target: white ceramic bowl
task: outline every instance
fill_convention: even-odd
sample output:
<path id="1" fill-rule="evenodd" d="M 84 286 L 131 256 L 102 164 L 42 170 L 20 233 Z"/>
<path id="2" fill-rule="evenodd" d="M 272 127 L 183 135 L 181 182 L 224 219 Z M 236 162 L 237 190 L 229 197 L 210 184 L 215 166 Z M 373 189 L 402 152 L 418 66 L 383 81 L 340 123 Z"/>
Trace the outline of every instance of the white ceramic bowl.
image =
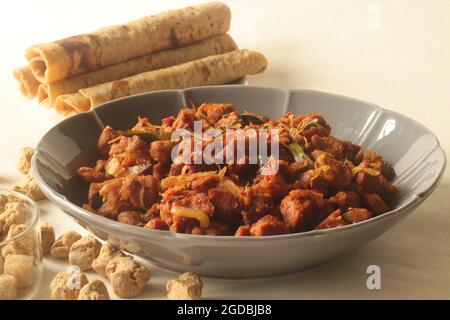
<path id="1" fill-rule="evenodd" d="M 229 85 L 224 86 L 201 87 L 184 90 L 170 90 L 137 95 L 110 102 L 89 112 L 74 116 L 61 122 L 48 132 L 39 143 L 33 162 L 33 175 L 49 199 L 81 225 L 102 239 L 109 239 L 129 251 L 141 256 L 162 267 L 178 271 L 192 271 L 204 276 L 232 278 L 262 277 L 297 271 L 320 264 L 362 245 L 379 236 L 413 211 L 436 187 L 445 167 L 446 159 L 437 139 L 430 131 L 415 121 L 397 113 L 385 110 L 366 102 L 342 96 L 307 90 L 285 90 L 266 87 Z M 236 237 L 187 235 L 153 230 L 122 224 L 91 213 L 81 208 L 87 197 L 87 186 L 76 174 L 77 168 L 83 165 L 92 165 L 98 156 L 95 145 L 104 125 L 123 130 L 133 126 L 139 116 L 146 116 L 155 122 L 166 116 L 177 114 L 178 110 L 187 104 L 189 98 L 197 104 L 204 102 L 232 102 L 238 110 L 257 112 L 276 119 L 284 112 L 291 111 L 296 114 L 320 112 L 333 128 L 332 134 L 338 138 L 345 139 L 372 149 L 392 163 L 397 175 L 393 183 L 400 191 L 400 196 L 394 210 L 364 222 L 339 228 L 267 237 Z"/>

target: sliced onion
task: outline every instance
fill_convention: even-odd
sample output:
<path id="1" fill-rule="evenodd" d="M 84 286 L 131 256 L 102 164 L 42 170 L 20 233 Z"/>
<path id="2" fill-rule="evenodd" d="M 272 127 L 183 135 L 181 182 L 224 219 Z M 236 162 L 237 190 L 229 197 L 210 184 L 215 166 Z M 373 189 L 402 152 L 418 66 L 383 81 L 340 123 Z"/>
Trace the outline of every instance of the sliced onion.
<path id="1" fill-rule="evenodd" d="M 187 172 L 189 168 L 188 165 L 184 165 L 181 171 L 181 175 L 186 175 Z"/>
<path id="2" fill-rule="evenodd" d="M 223 179 L 227 171 L 227 167 L 226 166 L 224 167 L 218 171 L 218 175 L 220 179 Z"/>
<path id="3" fill-rule="evenodd" d="M 208 171 L 206 172 L 199 172 L 190 174 L 174 176 L 170 176 L 165 178 L 161 181 L 161 188 L 162 190 L 166 190 L 172 187 L 179 186 L 186 188 L 189 187 L 190 182 L 192 182 L 195 178 L 207 176 L 212 175 L 216 175 L 216 171 Z"/>
<path id="4" fill-rule="evenodd" d="M 105 198 L 107 194 L 111 192 L 113 190 L 120 187 L 122 185 L 123 179 L 124 178 L 118 178 L 120 179 L 115 179 L 109 180 L 103 184 L 99 191 L 100 196 L 102 196 L 102 198 Z"/>
<path id="5" fill-rule="evenodd" d="M 301 132 L 308 130 L 314 127 L 316 127 L 320 125 L 319 120 L 318 118 L 313 118 L 313 119 L 305 123 L 301 122 L 298 129 Z"/>
<path id="6" fill-rule="evenodd" d="M 137 165 L 129 167 L 128 168 L 128 173 L 134 175 L 139 175 L 143 172 L 149 168 L 149 166 L 144 164 L 139 164 L 141 165 Z"/>
<path id="7" fill-rule="evenodd" d="M 122 173 L 124 173 L 126 169 L 125 168 L 116 158 L 113 158 L 109 159 L 105 167 L 105 171 L 110 175 L 115 177 L 119 177 Z"/>
<path id="8" fill-rule="evenodd" d="M 352 169 L 352 175 L 355 175 L 359 173 L 359 172 L 363 172 L 368 174 L 372 176 L 378 176 L 382 173 L 381 172 L 372 168 L 356 167 Z"/>
<path id="9" fill-rule="evenodd" d="M 293 156 L 295 161 L 297 162 L 306 160 L 310 163 L 312 163 L 313 162 L 303 149 L 298 143 L 291 143 L 293 144 L 289 144 L 287 147 L 291 152 Z"/>
<path id="10" fill-rule="evenodd" d="M 171 208 L 171 213 L 178 217 L 191 218 L 195 219 L 198 221 L 201 228 L 208 228 L 210 224 L 210 220 L 208 215 L 204 212 L 203 211 L 191 208 L 181 207 L 175 207 L 177 206 Z"/>

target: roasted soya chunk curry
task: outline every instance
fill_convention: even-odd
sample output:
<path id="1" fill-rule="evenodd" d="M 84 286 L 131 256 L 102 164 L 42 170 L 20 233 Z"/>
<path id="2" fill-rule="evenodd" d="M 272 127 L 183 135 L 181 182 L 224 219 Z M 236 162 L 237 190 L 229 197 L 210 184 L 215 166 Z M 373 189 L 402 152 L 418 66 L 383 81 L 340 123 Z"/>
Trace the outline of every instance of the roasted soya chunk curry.
<path id="1" fill-rule="evenodd" d="M 262 236 L 276 235 L 339 227 L 360 222 L 382 214 L 390 210 L 398 192 L 391 182 L 395 174 L 393 168 L 380 156 L 370 150 L 366 151 L 348 141 L 342 141 L 330 135 L 332 129 L 320 114 L 314 113 L 296 116 L 288 112 L 275 121 L 254 113 L 238 113 L 231 104 L 206 103 L 201 106 L 181 109 L 177 116 L 165 118 L 160 125 L 153 124 L 146 118 L 139 118 L 137 124 L 128 131 L 117 131 L 110 127 L 105 127 L 97 143 L 98 150 L 101 157 L 93 167 L 80 167 L 77 173 L 90 184 L 87 202 L 83 207 L 96 214 L 124 223 L 147 228 L 197 235 Z M 193 133 L 182 141 L 199 145 L 201 151 L 208 146 L 210 140 L 198 139 L 194 133 L 194 121 L 200 121 L 203 131 L 215 127 L 222 136 L 224 150 L 238 142 L 239 136 L 225 135 L 226 130 L 237 129 L 250 130 L 277 129 L 278 157 L 270 157 L 266 163 L 250 162 L 247 156 L 220 164 L 173 161 L 172 149 L 181 143 L 181 138 L 172 140 L 172 133 L 181 128 Z M 275 160 L 277 169 L 262 174 L 262 169 Z M 268 133 L 267 145 L 276 142 Z"/>

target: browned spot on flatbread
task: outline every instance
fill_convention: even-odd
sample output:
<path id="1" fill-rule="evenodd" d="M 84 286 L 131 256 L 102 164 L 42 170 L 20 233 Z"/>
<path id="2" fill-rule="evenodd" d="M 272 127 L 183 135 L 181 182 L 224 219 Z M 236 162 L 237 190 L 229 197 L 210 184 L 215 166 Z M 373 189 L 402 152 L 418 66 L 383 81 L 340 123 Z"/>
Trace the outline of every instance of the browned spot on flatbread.
<path id="1" fill-rule="evenodd" d="M 68 54 L 72 54 L 77 51 L 84 47 L 86 44 L 83 40 L 83 35 L 78 35 L 59 40 L 55 42 L 65 49 Z"/>
<path id="2" fill-rule="evenodd" d="M 125 92 L 125 95 L 129 95 L 129 82 L 126 80 L 119 80 L 112 82 L 111 89 L 112 97 L 114 98 L 116 97 L 118 92 Z"/>
<path id="3" fill-rule="evenodd" d="M 90 52 L 92 59 L 89 59 L 89 65 L 90 69 L 96 69 L 103 66 L 98 62 L 102 60 L 102 51 L 98 51 L 98 52 L 94 57 L 94 50 L 91 50 Z M 89 34 L 91 35 L 87 35 L 87 36 L 90 40 L 93 46 L 97 48 L 101 47 L 101 44 L 100 37 L 94 34 Z"/>
<path id="4" fill-rule="evenodd" d="M 82 52 L 79 66 L 82 70 L 89 70 L 91 66 L 91 65 L 88 54 L 84 52 Z"/>
<path id="5" fill-rule="evenodd" d="M 94 34 L 90 34 L 86 36 L 89 37 L 90 40 L 95 43 L 96 46 L 100 46 L 100 40 L 99 42 L 100 37 Z"/>
<path id="6" fill-rule="evenodd" d="M 202 66 L 201 69 L 202 75 L 203 73 L 204 81 L 207 81 L 208 80 L 211 73 L 208 67 L 204 66 Z"/>
<path id="7" fill-rule="evenodd" d="M 79 68 L 83 70 L 87 70 L 91 69 L 95 67 L 93 59 L 90 57 L 91 53 L 91 49 L 90 45 L 85 41 L 90 37 L 79 35 L 56 41 L 57 45 L 60 45 L 71 58 L 72 64 L 68 75 L 74 74 L 75 68 Z M 75 53 L 80 53 L 81 58 L 78 66 L 73 65 Z"/>
<path id="8" fill-rule="evenodd" d="M 171 47 L 176 48 L 180 46 L 180 43 L 176 33 L 176 30 L 173 28 L 171 28 L 170 33 L 170 39 Z"/>

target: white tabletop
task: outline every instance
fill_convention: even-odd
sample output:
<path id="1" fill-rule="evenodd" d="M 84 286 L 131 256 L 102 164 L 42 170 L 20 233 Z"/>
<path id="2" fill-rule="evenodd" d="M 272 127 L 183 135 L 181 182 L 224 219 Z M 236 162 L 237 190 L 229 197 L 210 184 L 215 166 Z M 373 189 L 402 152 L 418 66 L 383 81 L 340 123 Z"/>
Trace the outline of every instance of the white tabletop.
<path id="1" fill-rule="evenodd" d="M 271 65 L 265 74 L 249 78 L 250 83 L 292 88 L 306 88 L 332 92 L 364 99 L 412 117 L 431 129 L 439 138 L 445 150 L 450 150 L 450 44 L 448 40 L 450 35 L 450 1 L 395 0 L 293 1 L 260 0 L 248 1 L 226 1 L 232 9 L 233 16 L 231 34 L 242 48 L 261 50 L 267 57 Z M 427 201 L 409 217 L 381 237 L 355 252 L 313 269 L 279 278 L 243 281 L 206 279 L 204 293 L 205 298 L 341 299 L 347 298 L 450 298 L 450 173 L 447 169 L 441 184 Z M 149 14 L 196 3 L 198 1 L 143 1 L 78 0 L 76 6 L 69 6 L 67 2 L 45 0 L 37 1 L 14 0 L 0 10 L 0 29 L 2 44 L 0 52 L 0 188 L 9 188 L 22 178 L 15 168 L 19 148 L 23 146 L 35 146 L 41 136 L 61 119 L 53 110 L 47 110 L 21 97 L 11 74 L 13 68 L 25 64 L 24 50 L 30 45 L 90 31 L 106 25 L 124 22 Z M 57 233 L 72 230 L 84 231 L 48 201 L 42 201 L 42 218 L 55 226 Z M 165 298 L 165 281 L 175 275 L 170 272 L 151 266 L 153 277 L 140 298 L 148 299 Z M 53 276 L 67 267 L 65 263 L 46 258 L 43 285 L 35 298 L 45 299 L 49 297 L 48 285 Z M 369 290 L 366 286 L 367 277 L 366 268 L 374 264 L 381 267 L 381 290 Z M 97 277 L 94 273 L 88 273 L 89 278 Z"/>

